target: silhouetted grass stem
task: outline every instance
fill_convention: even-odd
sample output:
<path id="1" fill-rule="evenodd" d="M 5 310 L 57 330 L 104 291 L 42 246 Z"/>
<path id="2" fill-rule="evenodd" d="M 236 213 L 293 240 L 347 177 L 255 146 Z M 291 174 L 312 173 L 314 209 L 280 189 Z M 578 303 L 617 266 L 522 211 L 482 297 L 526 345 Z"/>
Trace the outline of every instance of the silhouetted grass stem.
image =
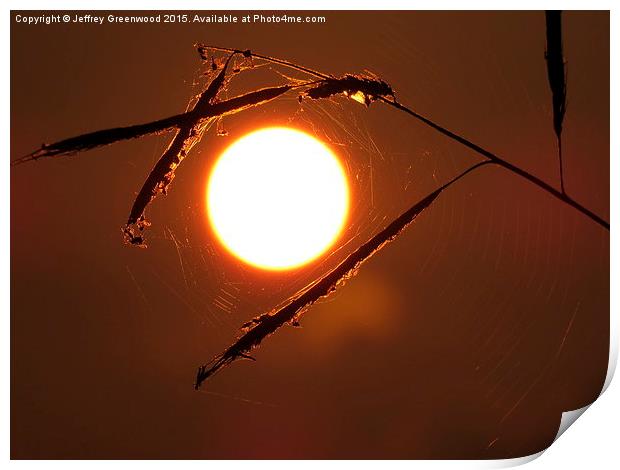
<path id="1" fill-rule="evenodd" d="M 412 116 L 450 138 L 471 149 L 498 165 L 531 182 L 561 201 L 577 210 L 607 230 L 610 230 L 610 223 L 606 221 L 568 196 L 565 192 L 559 191 L 544 181 L 522 169 L 502 159 L 489 151 L 450 131 L 403 105 L 395 101 L 380 98 L 381 101 Z"/>

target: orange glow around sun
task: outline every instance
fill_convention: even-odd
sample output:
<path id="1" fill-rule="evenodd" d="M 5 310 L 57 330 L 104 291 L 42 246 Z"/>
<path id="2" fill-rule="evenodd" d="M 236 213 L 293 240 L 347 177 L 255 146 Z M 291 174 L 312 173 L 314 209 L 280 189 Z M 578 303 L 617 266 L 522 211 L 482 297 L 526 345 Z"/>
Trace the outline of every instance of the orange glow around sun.
<path id="1" fill-rule="evenodd" d="M 246 263 L 266 270 L 284 270 L 299 267 L 319 257 L 336 241 L 346 223 L 349 206 L 349 189 L 346 174 L 337 156 L 322 142 L 299 130 L 283 127 L 272 127 L 251 132 L 232 143 L 219 157 L 209 176 L 206 192 L 206 205 L 209 222 L 220 241 L 229 252 Z"/>

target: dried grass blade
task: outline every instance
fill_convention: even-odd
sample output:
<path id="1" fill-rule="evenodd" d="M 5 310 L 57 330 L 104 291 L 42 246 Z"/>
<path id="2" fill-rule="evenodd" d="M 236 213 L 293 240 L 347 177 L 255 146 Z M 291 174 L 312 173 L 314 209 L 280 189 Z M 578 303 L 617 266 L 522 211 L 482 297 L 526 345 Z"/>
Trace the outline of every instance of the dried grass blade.
<path id="1" fill-rule="evenodd" d="M 565 193 L 563 172 L 562 149 L 562 145 L 561 136 L 564 116 L 566 109 L 566 74 L 562 40 L 562 24 L 561 11 L 545 11 L 546 23 L 546 51 L 545 56 L 547 63 L 548 80 L 552 94 L 553 120 L 553 125 L 558 144 L 558 153 L 561 193 Z"/>
<path id="2" fill-rule="evenodd" d="M 148 123 L 102 130 L 93 132 L 62 140 L 58 142 L 50 144 L 45 144 L 39 149 L 23 157 L 14 160 L 10 165 L 16 165 L 46 157 L 62 156 L 66 156 L 115 143 L 124 140 L 139 138 L 147 135 L 160 133 L 182 125 L 185 121 L 186 117 L 186 113 L 184 113 Z"/>
<path id="3" fill-rule="evenodd" d="M 167 188 L 174 176 L 174 171 L 184 156 L 186 142 L 189 138 L 191 134 L 191 128 L 184 127 L 179 130 L 166 150 L 151 171 L 134 202 L 127 223 L 128 226 L 134 224 L 142 217 L 144 210 L 151 200 L 159 193 L 165 193 Z"/>
<path id="4" fill-rule="evenodd" d="M 213 117 L 221 117 L 240 112 L 252 107 L 264 104 L 278 97 L 292 89 L 303 85 L 283 85 L 281 86 L 265 88 L 255 91 L 213 104 L 206 110 L 199 113 L 201 119 Z"/>
<path id="5" fill-rule="evenodd" d="M 263 104 L 278 97 L 292 88 L 292 86 L 286 85 L 278 87 L 267 88 L 236 97 L 231 99 L 213 104 L 208 102 L 216 96 L 211 94 L 211 98 L 205 98 L 206 104 L 200 110 L 197 106 L 187 114 L 189 123 L 180 128 L 172 142 L 151 171 L 134 202 L 127 223 L 123 229 L 125 240 L 129 243 L 141 247 L 147 247 L 142 233 L 149 224 L 144 217 L 144 212 L 149 203 L 160 193 L 165 194 L 168 187 L 174 177 L 174 172 L 182 161 L 188 154 L 193 146 L 202 139 L 203 132 L 215 118 L 239 112 L 251 107 Z M 203 93 L 201 98 L 210 96 Z"/>
<path id="6" fill-rule="evenodd" d="M 558 138 L 560 138 L 562 131 L 563 120 L 566 109 L 566 91 L 567 87 L 566 82 L 565 63 L 563 55 L 561 11 L 545 11 L 546 19 L 546 39 L 547 43 L 546 54 L 547 68 L 549 84 L 552 92 L 553 118 L 554 130 Z"/>
<path id="7" fill-rule="evenodd" d="M 219 92 L 223 87 L 225 83 L 227 69 L 229 64 L 235 53 L 232 53 L 227 59 L 222 68 L 217 75 L 211 82 L 206 89 L 201 95 L 194 108 L 197 112 L 214 102 Z"/>
<path id="8" fill-rule="evenodd" d="M 203 382 L 223 368 L 239 358 L 247 358 L 252 359 L 249 353 L 265 339 L 286 323 L 295 323 L 304 310 L 321 298 L 327 296 L 350 278 L 356 274 L 362 264 L 395 238 L 408 226 L 414 221 L 416 217 L 432 204 L 442 191 L 467 174 L 476 169 L 492 162 L 484 161 L 471 167 L 453 179 L 424 198 L 394 220 L 384 229 L 361 246 L 351 254 L 334 269 L 304 290 L 290 298 L 284 306 L 274 311 L 259 316 L 244 325 L 245 333 L 240 336 L 234 344 L 208 364 L 201 366 L 198 370 L 195 385 L 197 390 Z"/>

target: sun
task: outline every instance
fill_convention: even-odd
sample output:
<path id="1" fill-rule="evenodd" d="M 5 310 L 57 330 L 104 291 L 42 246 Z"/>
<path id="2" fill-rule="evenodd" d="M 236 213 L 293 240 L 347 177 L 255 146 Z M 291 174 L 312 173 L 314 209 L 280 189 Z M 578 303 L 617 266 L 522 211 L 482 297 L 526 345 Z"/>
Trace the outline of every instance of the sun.
<path id="1" fill-rule="evenodd" d="M 285 270 L 299 267 L 319 257 L 337 240 L 346 222 L 349 208 L 349 188 L 346 174 L 337 156 L 322 142 L 309 134 L 288 127 L 271 127 L 257 130 L 239 138 L 220 155 L 209 176 L 206 191 L 206 208 L 209 222 L 218 239 L 229 252 L 246 263 L 266 270 Z"/>

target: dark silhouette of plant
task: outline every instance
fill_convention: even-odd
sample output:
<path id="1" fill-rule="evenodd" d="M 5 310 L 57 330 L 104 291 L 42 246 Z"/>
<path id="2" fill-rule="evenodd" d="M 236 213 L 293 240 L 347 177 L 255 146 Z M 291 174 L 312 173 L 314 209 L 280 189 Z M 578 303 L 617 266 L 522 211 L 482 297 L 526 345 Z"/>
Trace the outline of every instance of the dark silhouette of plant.
<path id="1" fill-rule="evenodd" d="M 552 94 L 553 120 L 553 125 L 558 144 L 558 151 L 561 192 L 565 192 L 564 185 L 562 155 L 562 144 L 561 137 L 563 120 L 566 109 L 566 82 L 565 63 L 563 55 L 562 32 L 561 11 L 545 11 L 546 23 L 546 38 L 547 46 L 545 54 L 547 65 L 548 78 Z"/>
<path id="2" fill-rule="evenodd" d="M 149 123 L 94 132 L 46 145 L 28 155 L 13 161 L 13 165 L 48 157 L 59 157 L 73 154 L 120 141 L 175 130 L 175 136 L 148 176 L 134 202 L 127 221 L 122 230 L 128 243 L 146 248 L 142 232 L 149 224 L 143 215 L 146 207 L 159 193 L 166 194 L 177 168 L 210 126 L 222 117 L 264 104 L 294 90 L 299 92 L 298 99 L 328 99 L 341 94 L 368 106 L 377 101 L 404 112 L 448 137 L 474 151 L 484 158 L 415 204 L 351 254 L 335 268 L 284 302 L 282 307 L 258 316 L 242 326 L 243 333 L 233 345 L 209 363 L 199 368 L 195 384 L 196 388 L 223 367 L 240 358 L 253 359 L 248 353 L 284 324 L 297 325 L 301 314 L 318 299 L 328 295 L 356 273 L 362 264 L 392 240 L 439 197 L 442 192 L 473 171 L 485 165 L 499 166 L 532 183 L 549 194 L 578 211 L 608 231 L 609 223 L 568 196 L 564 189 L 561 153 L 561 134 L 566 98 L 566 88 L 561 37 L 561 18 L 559 12 L 547 12 L 547 49 L 546 58 L 554 112 L 553 127 L 558 139 L 560 166 L 560 190 L 465 138 L 448 130 L 397 101 L 392 87 L 377 77 L 350 74 L 336 77 L 281 59 L 255 53 L 251 51 L 203 45 L 196 45 L 201 59 L 211 63 L 211 78 L 203 93 L 191 100 L 187 112 Z M 255 66 L 254 60 L 294 69 L 310 77 L 307 81 L 291 79 L 289 83 L 262 89 L 224 100 L 219 99 L 232 77 Z M 227 54 L 219 63 L 215 56 L 219 53 Z"/>

